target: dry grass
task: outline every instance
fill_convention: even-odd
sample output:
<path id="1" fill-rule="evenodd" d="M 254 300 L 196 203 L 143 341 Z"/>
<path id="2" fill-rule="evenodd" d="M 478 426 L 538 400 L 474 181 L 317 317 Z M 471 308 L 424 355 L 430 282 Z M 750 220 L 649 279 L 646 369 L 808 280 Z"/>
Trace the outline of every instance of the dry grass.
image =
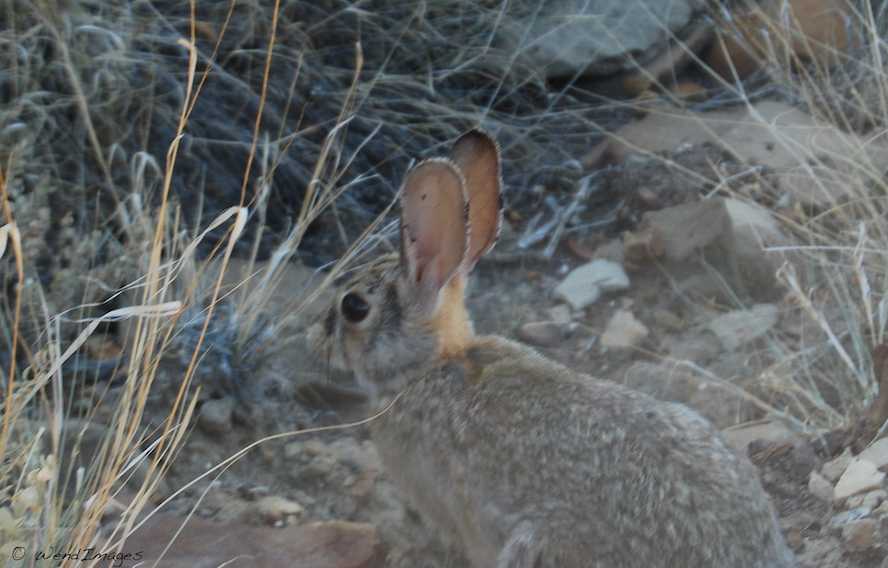
<path id="1" fill-rule="evenodd" d="M 202 387 L 198 369 L 211 357 L 224 357 L 229 368 L 255 368 L 287 343 L 275 338 L 351 260 L 367 252 L 385 223 L 406 158 L 431 152 L 469 126 L 481 122 L 500 136 L 516 197 L 530 184 L 518 163 L 563 164 L 588 150 L 588 134 L 607 128 L 601 116 L 633 110 L 587 97 L 567 86 L 553 96 L 544 80 L 489 43 L 491 27 L 502 18 L 502 2 L 465 2 L 456 13 L 435 2 L 291 2 L 273 10 L 261 3 L 79 2 L 9 0 L 0 18 L 0 50 L 14 55 L 11 79 L 0 85 L 0 143 L 1 263 L 7 291 L 0 328 L 3 397 L 0 467 L 0 558 L 23 540 L 31 551 L 58 545 L 115 552 L 163 494 L 168 501 L 201 480 L 220 474 L 257 445 L 295 433 L 274 434 L 249 444 L 184 487 L 163 488 L 161 481 L 183 447 Z M 885 340 L 888 310 L 884 251 L 888 250 L 883 165 L 855 155 L 798 154 L 798 162 L 814 176 L 833 171 L 847 181 L 847 192 L 817 211 L 781 218 L 795 243 L 780 250 L 798 261 L 781 272 L 791 299 L 818 329 L 813 341 L 774 336 L 769 347 L 775 363 L 758 378 L 776 398 L 756 402 L 803 428 L 821 429 L 847 424 L 876 393 L 871 351 Z M 766 64 L 769 83 L 825 121 L 872 141 L 885 127 L 888 93 L 881 33 L 886 16 L 862 0 L 848 14 L 854 49 L 830 54 L 842 63 L 836 68 L 798 59 L 786 45 L 794 41 L 779 18 L 763 19 L 769 42 L 748 45 Z M 78 415 L 71 402 L 83 373 L 66 371 L 92 338 L 125 321 L 128 332 L 122 360 L 127 379 L 92 467 L 71 467 L 90 412 Z M 346 252 L 315 290 L 284 307 L 271 305 L 285 265 L 300 253 L 319 218 L 338 243 L 317 255 Z M 163 357 L 175 349 L 188 354 L 161 428 L 147 431 L 141 423 L 151 394 L 158 386 Z M 229 260 L 237 252 L 249 258 L 243 278 L 256 284 L 225 293 L 221 284 Z M 100 523 L 134 475 L 137 488 L 110 529 L 99 533 Z M 727 99 L 754 107 L 746 84 L 719 80 Z M 718 192 L 748 198 L 730 179 L 713 180 Z M 469 28 L 471 41 L 455 49 L 448 40 L 455 28 Z M 793 152 L 799 149 L 771 124 L 771 133 Z M 102 401 L 107 389 L 95 387 L 92 409 Z M 282 188 L 305 188 L 296 195 L 282 195 Z M 516 3 L 531 13 L 535 3 Z"/>

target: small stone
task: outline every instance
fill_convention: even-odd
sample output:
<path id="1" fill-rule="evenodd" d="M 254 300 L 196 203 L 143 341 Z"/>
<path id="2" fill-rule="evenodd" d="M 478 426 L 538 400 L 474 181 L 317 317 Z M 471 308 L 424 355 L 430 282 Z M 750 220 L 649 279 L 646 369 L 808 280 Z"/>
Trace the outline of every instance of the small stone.
<path id="1" fill-rule="evenodd" d="M 567 326 L 554 322 L 531 322 L 520 326 L 517 334 L 520 339 L 530 344 L 543 347 L 553 347 L 559 344 L 567 337 L 568 333 Z"/>
<path id="2" fill-rule="evenodd" d="M 567 276 L 555 289 L 555 295 L 576 309 L 582 309 L 598 300 L 602 292 L 623 290 L 629 287 L 629 279 L 621 265 L 608 260 L 599 259 L 578 267 L 571 271 Z"/>
<path id="3" fill-rule="evenodd" d="M 808 488 L 810 492 L 820 500 L 828 502 L 832 501 L 834 493 L 834 489 L 833 484 L 829 482 L 826 478 L 816 471 L 812 471 L 809 478 Z"/>
<path id="4" fill-rule="evenodd" d="M 779 314 L 777 306 L 771 304 L 759 304 L 748 310 L 737 310 L 716 317 L 706 327 L 715 334 L 726 350 L 732 351 L 747 343 L 768 333 L 777 323 Z"/>
<path id="5" fill-rule="evenodd" d="M 635 317 L 632 313 L 626 310 L 617 310 L 609 321 L 601 338 L 601 344 L 607 348 L 630 348 L 638 345 L 646 338 L 649 333 L 648 329 L 639 321 Z"/>
<path id="6" fill-rule="evenodd" d="M 845 546 L 848 550 L 858 552 L 867 550 L 873 548 L 878 541 L 879 524 L 875 519 L 867 518 L 851 522 L 844 526 L 842 530 L 842 535 Z"/>
<path id="7" fill-rule="evenodd" d="M 846 449 L 844 453 L 823 465 L 821 469 L 821 473 L 826 479 L 832 483 L 836 483 L 845 471 L 853 458 L 849 450 Z"/>
<path id="8" fill-rule="evenodd" d="M 888 497 L 888 492 L 880 489 L 878 490 L 870 491 L 863 496 L 862 502 L 862 506 L 872 508 L 870 509 L 876 510 Z"/>
<path id="9" fill-rule="evenodd" d="M 232 426 L 232 416 L 234 408 L 234 400 L 230 397 L 218 399 L 211 399 L 204 402 L 200 408 L 200 412 L 198 420 L 198 426 L 204 431 L 209 434 L 222 434 L 230 431 Z"/>
<path id="10" fill-rule="evenodd" d="M 301 516 L 305 509 L 297 502 L 278 496 L 267 496 L 259 499 L 255 504 L 255 511 L 262 520 L 268 524 L 272 525 L 276 525 L 286 521 L 290 517 Z"/>
<path id="11" fill-rule="evenodd" d="M 796 527 L 792 527 L 786 531 L 785 538 L 787 545 L 796 553 L 800 552 L 804 547 L 804 540 L 800 529 Z"/>
<path id="12" fill-rule="evenodd" d="M 844 504 L 845 508 L 849 509 L 853 509 L 863 507 L 864 496 L 863 494 L 859 494 L 850 497 L 846 499 Z"/>
<path id="13" fill-rule="evenodd" d="M 888 517 L 888 499 L 883 500 L 881 504 L 875 508 L 872 512 L 873 515 L 880 518 L 884 517 Z"/>
<path id="14" fill-rule="evenodd" d="M 873 463 L 866 460 L 854 459 L 842 475 L 836 485 L 834 491 L 834 500 L 839 501 L 860 493 L 880 488 L 881 484 L 885 477 L 885 473 L 879 471 Z"/>
<path id="15" fill-rule="evenodd" d="M 548 311 L 551 321 L 564 324 L 572 322 L 572 314 L 571 310 L 567 305 L 559 304 L 549 309 Z"/>
<path id="16" fill-rule="evenodd" d="M 883 470 L 888 468 L 888 438 L 881 438 L 868 447 L 863 450 L 857 457 L 871 462 L 878 468 Z"/>
<path id="17" fill-rule="evenodd" d="M 842 512 L 835 515 L 829 520 L 829 527 L 832 529 L 840 529 L 854 521 L 868 517 L 873 512 L 869 509 L 864 507 L 859 507 Z"/>

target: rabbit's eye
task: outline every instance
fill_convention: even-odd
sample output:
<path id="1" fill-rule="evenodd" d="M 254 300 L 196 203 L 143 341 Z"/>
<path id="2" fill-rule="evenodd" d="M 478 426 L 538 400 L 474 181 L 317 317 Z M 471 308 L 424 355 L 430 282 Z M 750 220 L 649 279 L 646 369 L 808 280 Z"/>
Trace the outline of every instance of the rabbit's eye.
<path id="1" fill-rule="evenodd" d="M 370 310 L 370 306 L 363 297 L 358 294 L 350 292 L 343 297 L 341 303 L 341 310 L 346 319 L 353 323 L 358 323 L 365 319 Z"/>

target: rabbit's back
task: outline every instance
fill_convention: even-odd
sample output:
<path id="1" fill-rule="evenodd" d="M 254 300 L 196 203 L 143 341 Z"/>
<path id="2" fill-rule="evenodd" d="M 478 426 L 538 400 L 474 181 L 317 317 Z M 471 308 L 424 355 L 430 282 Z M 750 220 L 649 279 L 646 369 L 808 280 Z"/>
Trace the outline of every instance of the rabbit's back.
<path id="1" fill-rule="evenodd" d="M 595 380 L 543 358 L 530 349 L 497 337 L 479 338 L 463 359 L 447 361 L 423 372 L 374 428 L 374 435 L 390 474 L 406 490 L 417 509 L 462 543 L 475 566 L 497 566 L 510 556 L 509 564 L 533 567 L 640 567 L 707 566 L 755 568 L 793 566 L 793 559 L 783 541 L 772 510 L 752 465 L 729 449 L 709 423 L 685 406 L 661 402 L 613 383 Z"/>

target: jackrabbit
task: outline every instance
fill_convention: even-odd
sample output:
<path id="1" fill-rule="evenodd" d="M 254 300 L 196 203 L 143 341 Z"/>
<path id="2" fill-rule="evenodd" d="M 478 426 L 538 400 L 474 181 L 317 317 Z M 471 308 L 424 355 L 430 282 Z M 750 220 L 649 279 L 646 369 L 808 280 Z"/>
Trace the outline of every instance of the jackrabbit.
<path id="1" fill-rule="evenodd" d="M 382 383 L 405 387 L 390 409 L 370 426 L 387 471 L 421 514 L 464 551 L 475 568 L 669 567 L 768 568 L 795 566 L 778 527 L 774 513 L 752 465 L 734 453 L 705 419 L 683 405 L 662 402 L 614 383 L 576 373 L 525 346 L 498 336 L 475 336 L 463 297 L 467 276 L 480 257 L 494 245 L 501 221 L 499 149 L 494 141 L 479 131 L 471 131 L 456 142 L 450 159 L 426 159 L 408 173 L 401 193 L 400 252 L 377 259 L 340 287 L 327 316 L 309 332 L 313 346 L 333 364 L 352 371 L 373 394 Z"/>

